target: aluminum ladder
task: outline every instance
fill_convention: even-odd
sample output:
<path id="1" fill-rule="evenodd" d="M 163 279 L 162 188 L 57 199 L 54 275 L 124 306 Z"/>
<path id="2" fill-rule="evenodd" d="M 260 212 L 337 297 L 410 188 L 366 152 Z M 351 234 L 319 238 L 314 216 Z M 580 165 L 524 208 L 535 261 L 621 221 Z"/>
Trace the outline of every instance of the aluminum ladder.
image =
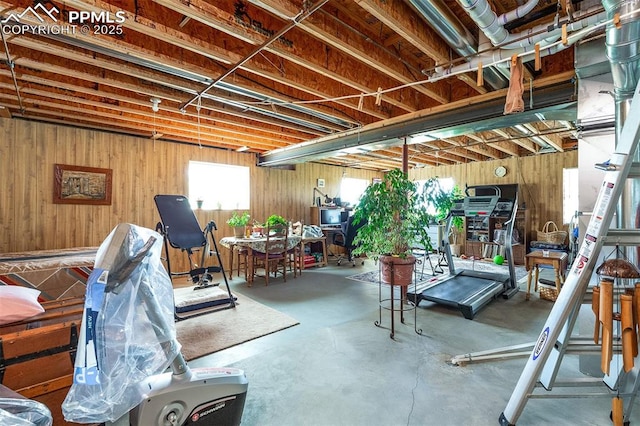
<path id="1" fill-rule="evenodd" d="M 549 391 L 555 386 L 566 385 L 555 381 L 563 357 L 570 347 L 571 334 L 575 323 L 599 254 L 603 246 L 620 245 L 640 245 L 640 230 L 624 229 L 609 229 L 619 200 L 622 194 L 625 182 L 629 178 L 640 178 L 640 166 L 632 160 L 637 150 L 640 137 L 640 81 L 636 87 L 627 118 L 620 134 L 619 143 L 609 161 L 601 166 L 606 172 L 582 243 L 565 281 L 563 288 L 554 304 L 509 400 L 506 407 L 499 417 L 499 424 L 503 426 L 515 425 L 529 398 L 534 396 L 534 389 L 538 383 Z M 638 361 L 627 374 L 621 369 L 611 369 L 611 373 L 602 379 L 595 379 L 617 393 L 624 401 L 624 422 L 628 421 L 628 417 L 640 383 Z M 623 363 L 617 359 L 620 355 L 615 353 L 610 365 L 615 368 Z M 579 386 L 574 383 L 567 386 Z"/>

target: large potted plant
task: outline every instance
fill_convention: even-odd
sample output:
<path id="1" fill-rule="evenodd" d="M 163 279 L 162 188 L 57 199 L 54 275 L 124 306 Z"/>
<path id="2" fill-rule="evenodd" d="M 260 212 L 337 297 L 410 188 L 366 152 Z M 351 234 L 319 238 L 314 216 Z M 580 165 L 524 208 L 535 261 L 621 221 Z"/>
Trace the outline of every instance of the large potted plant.
<path id="1" fill-rule="evenodd" d="M 354 240 L 355 249 L 354 254 L 364 254 L 381 262 L 382 282 L 397 285 L 407 285 L 411 282 L 416 258 L 410 253 L 413 246 L 432 247 L 427 231 L 430 217 L 425 205 L 423 192 L 418 192 L 417 184 L 409 179 L 405 173 L 398 169 L 394 169 L 386 174 L 381 182 L 370 185 L 365 191 L 355 209 L 354 223 L 363 223 Z"/>
<path id="2" fill-rule="evenodd" d="M 245 227 L 249 224 L 250 216 L 247 211 L 240 214 L 236 213 L 238 212 L 233 212 L 232 216 L 228 219 L 226 223 L 230 226 L 234 228 L 234 235 L 238 238 L 242 238 L 245 234 Z"/>

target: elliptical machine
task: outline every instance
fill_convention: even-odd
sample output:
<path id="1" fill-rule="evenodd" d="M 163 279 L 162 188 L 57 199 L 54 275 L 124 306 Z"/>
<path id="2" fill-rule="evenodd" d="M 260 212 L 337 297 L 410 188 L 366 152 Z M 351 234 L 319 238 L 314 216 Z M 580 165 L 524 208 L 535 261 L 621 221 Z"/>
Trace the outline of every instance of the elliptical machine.
<path id="1" fill-rule="evenodd" d="M 249 381 L 242 370 L 231 368 L 190 368 L 181 353 L 173 319 L 173 288 L 168 275 L 161 263 L 162 236 L 151 230 L 129 224 L 119 224 L 98 249 L 94 270 L 88 280 L 84 319 L 81 326 L 81 340 L 75 361 L 74 382 L 62 406 L 65 420 L 80 423 L 111 423 L 128 414 L 130 425 L 240 425 Z"/>

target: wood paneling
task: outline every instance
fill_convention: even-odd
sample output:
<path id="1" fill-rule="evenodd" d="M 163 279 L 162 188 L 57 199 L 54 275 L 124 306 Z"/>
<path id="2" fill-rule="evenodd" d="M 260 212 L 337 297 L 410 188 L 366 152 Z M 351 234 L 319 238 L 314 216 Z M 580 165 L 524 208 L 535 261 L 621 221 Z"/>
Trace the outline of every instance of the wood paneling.
<path id="1" fill-rule="evenodd" d="M 0 253 L 18 251 L 93 246 L 98 246 L 118 223 L 131 223 L 154 229 L 159 219 L 153 198 L 157 194 L 188 194 L 187 172 L 189 160 L 205 161 L 246 166 L 251 167 L 251 217 L 260 221 L 272 214 L 279 214 L 294 221 L 301 220 L 309 224 L 309 208 L 313 200 L 313 189 L 318 178 L 324 178 L 327 186 L 321 190 L 331 196 L 338 196 L 344 168 L 310 163 L 297 165 L 295 170 L 274 169 L 255 166 L 256 160 L 253 154 L 165 142 L 101 132 L 20 120 L 0 119 L 0 131 L 3 137 L 0 144 L 2 191 L 0 197 L 0 225 L 3 235 L 0 245 Z M 108 206 L 53 204 L 53 169 L 55 163 L 113 169 L 112 205 Z M 217 225 L 216 239 L 233 233 L 225 222 L 231 215 L 231 211 L 199 210 L 195 212 L 202 227 L 212 219 Z M 348 176 L 369 179 L 380 175 L 376 172 L 361 170 L 348 170 Z M 186 268 L 186 263 L 178 250 L 172 250 L 173 269 Z M 220 249 L 226 263 L 227 249 Z M 226 184 L 223 182 L 211 182 L 212 186 Z"/>
<path id="2" fill-rule="evenodd" d="M 452 177 L 458 186 L 464 189 L 465 185 L 506 184 L 517 183 L 519 187 L 519 207 L 525 205 L 529 212 L 531 226 L 529 240 L 535 236 L 535 231 L 540 230 L 546 221 L 551 220 L 560 226 L 563 222 L 563 168 L 578 168 L 578 160 L 577 151 L 570 152 L 549 154 L 525 157 L 514 157 L 506 159 L 483 162 L 476 162 L 459 165 L 440 166 L 435 168 L 415 169 L 410 172 L 413 179 L 426 179 L 430 177 Z M 506 166 L 508 173 L 502 178 L 496 177 L 493 173 L 494 169 L 499 166 Z"/>
<path id="3" fill-rule="evenodd" d="M 4 184 L 0 202 L 0 224 L 4 237 L 0 243 L 0 252 L 92 246 L 98 246 L 118 223 L 128 222 L 154 229 L 159 219 L 152 197 L 157 194 L 188 194 L 187 167 L 190 160 L 205 161 L 248 166 L 251 170 L 251 217 L 261 221 L 275 212 L 294 221 L 310 222 L 309 207 L 313 201 L 313 190 L 319 178 L 325 179 L 326 186 L 320 190 L 330 196 L 339 196 L 340 182 L 343 176 L 368 179 L 378 176 L 375 172 L 310 163 L 300 164 L 293 170 L 256 167 L 254 155 L 147 139 L 19 120 L 0 119 L 0 128 L 2 133 L 0 178 Z M 577 151 L 412 170 L 411 178 L 424 179 L 432 176 L 453 177 L 458 185 L 519 183 L 521 191 L 520 205 L 525 203 L 530 213 L 532 231 L 540 229 L 547 220 L 562 224 L 562 168 L 577 167 Z M 113 193 L 111 206 L 52 204 L 53 167 L 56 163 L 113 169 Z M 233 230 L 224 223 L 231 215 L 230 211 L 200 210 L 195 212 L 202 227 L 211 219 L 218 225 L 217 238 L 231 234 Z M 509 173 L 503 178 L 494 177 L 493 170 L 499 165 L 505 166 Z M 179 252 L 171 254 L 177 265 L 185 265 Z M 211 182 L 211 185 L 223 185 L 225 182 Z M 227 251 L 223 249 L 222 253 L 226 262 Z"/>

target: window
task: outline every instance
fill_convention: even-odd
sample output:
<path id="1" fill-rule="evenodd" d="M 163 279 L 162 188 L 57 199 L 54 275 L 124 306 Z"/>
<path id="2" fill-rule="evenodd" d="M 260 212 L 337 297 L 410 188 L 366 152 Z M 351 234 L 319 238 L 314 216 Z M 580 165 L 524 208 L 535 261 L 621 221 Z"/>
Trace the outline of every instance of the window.
<path id="1" fill-rule="evenodd" d="M 579 210 L 578 197 L 579 182 L 578 179 L 578 168 L 565 168 L 563 171 L 563 223 L 571 223 L 575 212 Z"/>
<path id="2" fill-rule="evenodd" d="M 369 181 L 365 179 L 361 179 L 353 178 L 343 177 L 341 181 L 340 195 L 340 199 L 342 203 L 347 203 L 352 206 L 354 206 L 358 203 L 359 199 L 369 184 Z"/>
<path id="3" fill-rule="evenodd" d="M 449 177 L 447 178 L 437 178 L 438 184 L 441 190 L 446 193 L 451 193 L 455 186 L 455 182 L 453 178 Z M 422 193 L 425 184 L 428 180 L 418 180 L 416 181 L 418 193 Z M 429 205 L 431 206 L 427 206 L 427 212 L 431 215 L 435 215 L 436 211 L 435 206 Z"/>
<path id="4" fill-rule="evenodd" d="M 196 200 L 203 200 L 202 208 L 210 210 L 216 209 L 229 210 L 248 210 L 250 206 L 250 171 L 248 167 L 194 161 L 190 161 L 188 173 L 189 191 L 189 198 L 192 208 L 196 208 Z"/>

